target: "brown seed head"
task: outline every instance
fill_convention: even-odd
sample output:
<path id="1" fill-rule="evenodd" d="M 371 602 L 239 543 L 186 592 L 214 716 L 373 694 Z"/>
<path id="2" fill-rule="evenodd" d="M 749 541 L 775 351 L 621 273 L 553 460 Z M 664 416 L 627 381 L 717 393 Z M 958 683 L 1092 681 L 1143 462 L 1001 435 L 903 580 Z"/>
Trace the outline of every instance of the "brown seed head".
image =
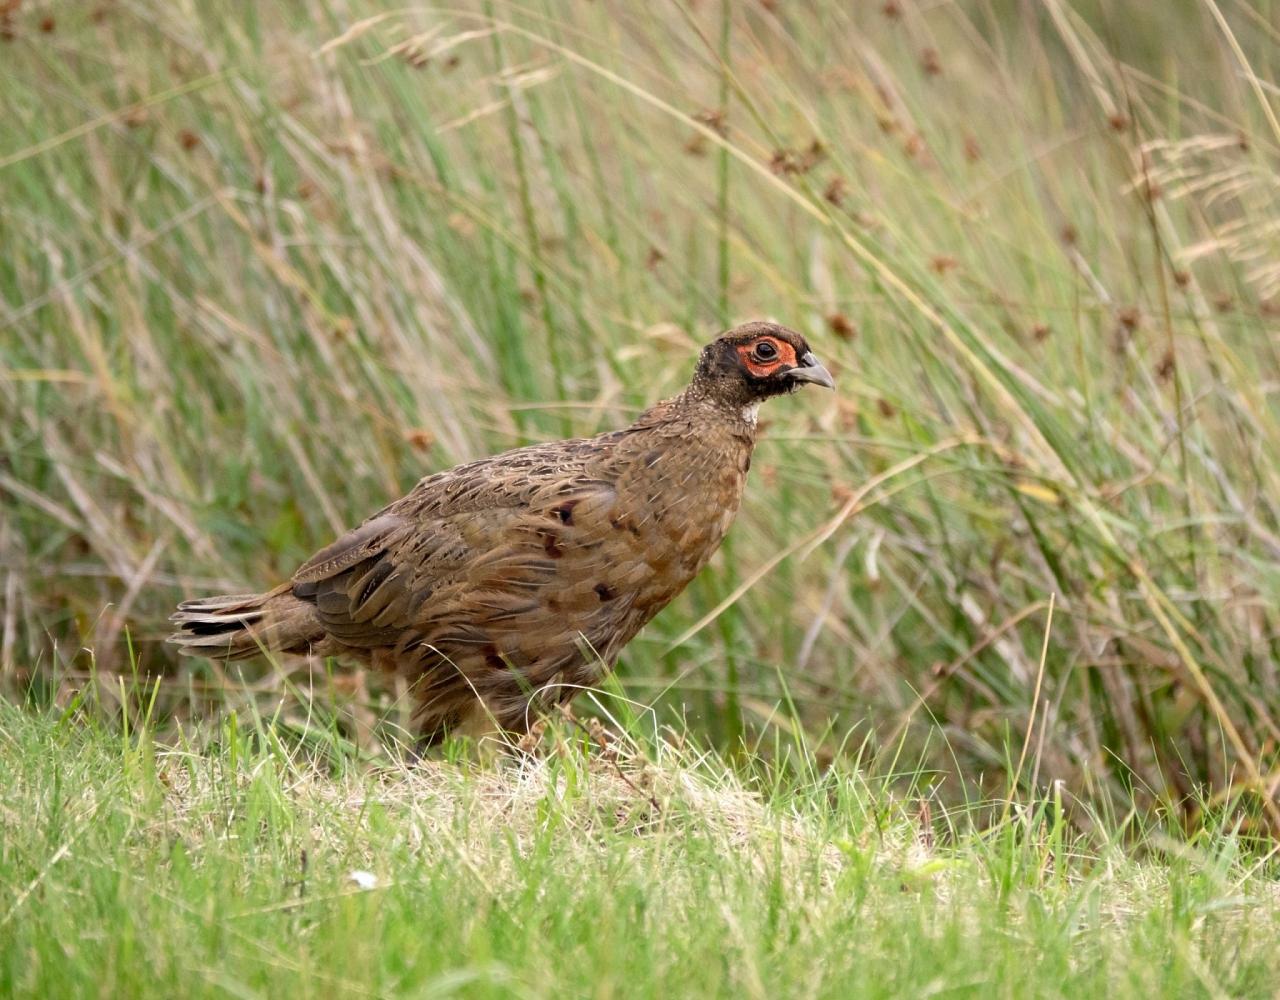
<path id="1" fill-rule="evenodd" d="M 728 135 L 727 112 L 723 109 L 704 108 L 694 115 L 694 119 L 714 131 L 722 137 Z"/>
<path id="2" fill-rule="evenodd" d="M 877 114 L 877 124 L 881 131 L 886 135 L 891 135 L 900 130 L 901 124 L 897 118 L 890 114 L 885 113 Z"/>
<path id="3" fill-rule="evenodd" d="M 802 172 L 808 172 L 826 157 L 826 149 L 820 139 L 814 138 L 800 155 L 799 161 Z"/>
<path id="4" fill-rule="evenodd" d="M 428 429 L 419 427 L 407 429 L 404 433 L 404 438 L 411 447 L 420 452 L 428 452 L 436 442 L 436 436 Z"/>
<path id="5" fill-rule="evenodd" d="M 836 312 L 827 316 L 827 323 L 830 330 L 835 336 L 843 340 L 851 340 L 856 337 L 857 331 L 853 323 L 842 313 Z"/>
<path id="6" fill-rule="evenodd" d="M 785 176 L 801 173 L 798 159 L 792 151 L 785 149 L 777 149 L 772 154 L 769 166 L 771 171 L 777 176 Z"/>

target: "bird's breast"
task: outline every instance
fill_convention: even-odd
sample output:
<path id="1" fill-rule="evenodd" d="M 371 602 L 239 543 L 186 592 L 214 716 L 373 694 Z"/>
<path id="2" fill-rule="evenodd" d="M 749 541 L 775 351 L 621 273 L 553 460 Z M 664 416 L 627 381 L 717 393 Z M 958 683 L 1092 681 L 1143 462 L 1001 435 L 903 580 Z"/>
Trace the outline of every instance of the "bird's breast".
<path id="1" fill-rule="evenodd" d="M 726 535 L 739 508 L 750 463 L 752 440 L 748 435 L 713 431 L 671 439 L 643 454 L 638 462 L 620 478 L 616 512 L 632 535 L 632 550 L 653 572 L 650 588 L 675 595 L 706 563 Z"/>

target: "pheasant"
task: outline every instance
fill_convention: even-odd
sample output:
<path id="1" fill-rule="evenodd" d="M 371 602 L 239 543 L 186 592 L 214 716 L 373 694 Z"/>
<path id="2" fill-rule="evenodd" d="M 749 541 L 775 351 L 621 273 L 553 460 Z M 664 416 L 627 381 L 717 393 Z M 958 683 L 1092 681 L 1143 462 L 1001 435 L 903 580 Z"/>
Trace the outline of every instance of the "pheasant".
<path id="1" fill-rule="evenodd" d="M 536 711 L 567 700 L 613 665 L 623 647 L 697 575 L 720 544 L 738 511 L 756 437 L 760 402 L 810 383 L 833 388 L 833 380 L 801 335 L 775 323 L 751 322 L 728 331 L 703 349 L 686 390 L 649 408 L 629 427 L 595 436 L 524 447 L 427 476 L 416 487 L 304 562 L 289 580 L 264 593 L 212 597 L 181 603 L 172 618 L 178 630 L 168 638 L 185 654 L 232 661 L 272 651 L 340 657 L 396 672 L 408 680 L 416 702 L 414 719 L 427 745 L 449 734 L 523 733 Z"/>

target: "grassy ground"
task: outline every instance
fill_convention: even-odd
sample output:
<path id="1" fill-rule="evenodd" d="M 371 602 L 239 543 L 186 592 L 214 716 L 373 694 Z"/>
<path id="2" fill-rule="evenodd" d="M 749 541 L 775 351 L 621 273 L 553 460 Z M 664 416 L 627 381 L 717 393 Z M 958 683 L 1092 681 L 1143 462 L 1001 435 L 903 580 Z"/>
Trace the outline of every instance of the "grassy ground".
<path id="1" fill-rule="evenodd" d="M 722 762 L 661 746 L 608 758 L 565 730 L 546 734 L 538 756 L 473 773 L 448 762 L 363 771 L 308 766 L 264 729 L 225 727 L 208 747 L 161 750 L 146 730 L 131 735 L 0 706 L 0 887 L 0 992 L 7 996 L 743 996 L 867 997 L 933 996 L 1272 996 L 1280 971 L 1280 902 L 1270 866 L 1251 864 L 1230 831 L 1205 832 L 1199 844 L 1148 838 L 1141 862 L 1119 845 L 1088 846 L 1070 833 L 1052 801 L 1017 812 L 980 836 L 959 817 L 929 822 L 847 771 L 805 781 L 761 779 L 751 790 Z"/>
<path id="2" fill-rule="evenodd" d="M 135 990 L 150 971 L 180 967 L 209 992 L 280 991 L 299 979 L 378 992 L 703 990 L 921 993 L 973 989 L 1261 994 L 1273 968 L 1270 848 L 1280 824 L 1280 271 L 1279 8 L 1269 0 L 962 2 L 482 2 L 401 7 L 363 0 L 244 4 L 111 0 L 97 5 L 29 1 L 0 6 L 0 694 L 31 714 L 3 707 L 0 946 L 5 984 L 26 991 Z M 507 446 L 613 427 L 684 383 L 699 345 L 729 323 L 765 315 L 803 330 L 839 379 L 839 393 L 771 403 L 740 522 L 708 571 L 627 649 L 618 673 L 660 805 L 574 749 L 521 769 L 397 772 L 393 747 L 408 721 L 403 692 L 322 663 L 253 664 L 245 673 L 171 658 L 163 619 L 182 596 L 262 587 L 424 474 Z M 713 756 L 659 746 L 651 732 L 665 724 Z M 366 892 L 346 879 L 363 866 L 381 881 Z"/>

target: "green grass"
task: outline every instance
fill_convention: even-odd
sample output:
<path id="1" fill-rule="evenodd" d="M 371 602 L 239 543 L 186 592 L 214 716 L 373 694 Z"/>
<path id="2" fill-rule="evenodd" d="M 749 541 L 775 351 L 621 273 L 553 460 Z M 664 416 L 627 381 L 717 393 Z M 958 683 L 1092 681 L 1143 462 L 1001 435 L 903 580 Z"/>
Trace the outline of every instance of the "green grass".
<path id="1" fill-rule="evenodd" d="M 207 746 L 162 749 L 145 730 L 126 736 L 101 726 L 0 706 L 0 930 L 0 992 L 7 996 L 759 996 L 1272 996 L 1280 967 L 1274 862 L 1252 863 L 1228 829 L 1195 843 L 1150 835 L 1140 861 L 1130 851 L 1072 836 L 1053 801 L 1028 806 L 997 828 L 977 834 L 961 816 L 927 818 L 851 772 L 830 772 L 818 781 L 744 781 L 717 759 L 660 745 L 624 750 L 614 763 L 566 731 L 548 733 L 539 756 L 476 772 L 441 762 L 371 773 L 341 767 L 319 771 L 263 728 L 227 723 Z"/>
<path id="2" fill-rule="evenodd" d="M 0 948 L 12 988 L 52 993 L 140 989 L 148 971 L 180 966 L 211 992 L 283 992 L 300 979 L 379 992 L 638 992 L 688 984 L 691 992 L 965 991 L 1266 993 L 1280 754 L 1280 191 L 1276 5 L 1270 0 L 1045 0 L 1041 3 L 485 2 L 400 7 L 361 0 L 242 4 L 28 2 L 0 13 L 0 676 L 5 734 Z M 672 800 L 657 817 L 593 810 L 594 796 L 628 797 L 608 764 L 558 750 L 520 779 L 510 767 L 398 773 L 394 749 L 409 722 L 404 690 L 330 663 L 180 664 L 162 642 L 167 613 L 184 596 L 264 587 L 424 474 L 513 445 L 612 428 L 685 383 L 698 348 L 727 323 L 766 315 L 804 331 L 840 387 L 771 403 L 739 524 L 705 573 L 626 650 L 611 692 Z M 733 841 L 715 802 L 723 789 L 752 819 Z M 363 894 L 343 880 L 363 864 L 384 882 Z M 520 800 L 515 830 L 492 803 Z M 806 831 L 778 846 L 780 816 Z M 309 894 L 296 900 L 304 847 Z"/>

